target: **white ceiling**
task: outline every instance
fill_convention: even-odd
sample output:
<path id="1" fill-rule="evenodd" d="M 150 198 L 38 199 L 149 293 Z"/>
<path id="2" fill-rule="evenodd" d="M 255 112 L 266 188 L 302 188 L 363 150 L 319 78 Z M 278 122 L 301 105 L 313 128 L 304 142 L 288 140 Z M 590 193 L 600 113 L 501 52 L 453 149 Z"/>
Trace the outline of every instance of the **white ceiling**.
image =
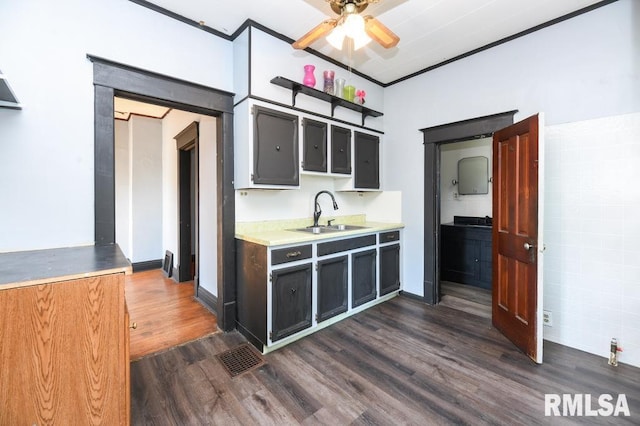
<path id="1" fill-rule="evenodd" d="M 154 118 L 163 118 L 169 112 L 169 108 L 157 105 L 140 102 L 118 97 L 114 97 L 114 118 L 127 121 L 130 118 L 131 114 Z"/>
<path id="2" fill-rule="evenodd" d="M 466 53 L 594 4 L 601 0 L 381 0 L 366 9 L 365 14 L 372 14 L 401 38 L 400 43 L 394 48 L 387 50 L 373 42 L 353 54 L 352 63 L 353 68 L 385 84 Z M 272 30 L 292 39 L 297 39 L 326 18 L 335 16 L 326 0 L 151 0 L 149 2 L 194 21 L 203 21 L 204 25 L 229 35 L 233 34 L 246 20 L 250 19 Z M 322 38 L 310 47 L 344 64 L 350 63 L 346 52 L 337 51 Z"/>

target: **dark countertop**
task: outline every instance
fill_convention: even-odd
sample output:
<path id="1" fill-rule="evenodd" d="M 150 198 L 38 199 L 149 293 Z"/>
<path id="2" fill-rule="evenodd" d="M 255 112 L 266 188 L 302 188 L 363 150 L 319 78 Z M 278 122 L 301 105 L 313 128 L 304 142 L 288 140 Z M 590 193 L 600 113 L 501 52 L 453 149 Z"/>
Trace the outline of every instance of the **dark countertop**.
<path id="1" fill-rule="evenodd" d="M 16 252 L 0 253 L 0 290 L 6 289 L 74 279 L 119 272 L 127 274 L 131 273 L 131 264 L 125 257 L 117 244 L 102 246 L 87 246 Z"/>
<path id="2" fill-rule="evenodd" d="M 467 224 L 463 224 L 451 222 L 442 224 L 440 225 L 444 226 L 449 226 L 462 227 L 473 228 L 488 229 L 492 229 L 492 225 L 487 225 Z"/>

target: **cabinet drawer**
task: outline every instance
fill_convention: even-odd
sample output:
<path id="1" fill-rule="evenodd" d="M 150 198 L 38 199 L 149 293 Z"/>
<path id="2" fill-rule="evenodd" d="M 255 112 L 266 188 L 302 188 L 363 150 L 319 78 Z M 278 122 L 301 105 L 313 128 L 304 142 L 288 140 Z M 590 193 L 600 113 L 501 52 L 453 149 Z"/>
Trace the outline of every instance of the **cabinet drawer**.
<path id="1" fill-rule="evenodd" d="M 400 232 L 398 231 L 393 231 L 389 232 L 379 233 L 379 242 L 380 244 L 389 242 L 398 241 L 400 240 Z"/>
<path id="2" fill-rule="evenodd" d="M 311 258 L 312 254 L 312 245 L 302 245 L 304 246 L 299 246 L 280 249 L 272 250 L 271 263 L 272 265 L 276 265 L 299 260 Z"/>
<path id="3" fill-rule="evenodd" d="M 369 246 L 376 244 L 376 235 L 367 235 L 365 236 L 323 243 L 317 244 L 318 256 L 322 256 L 356 249 Z"/>

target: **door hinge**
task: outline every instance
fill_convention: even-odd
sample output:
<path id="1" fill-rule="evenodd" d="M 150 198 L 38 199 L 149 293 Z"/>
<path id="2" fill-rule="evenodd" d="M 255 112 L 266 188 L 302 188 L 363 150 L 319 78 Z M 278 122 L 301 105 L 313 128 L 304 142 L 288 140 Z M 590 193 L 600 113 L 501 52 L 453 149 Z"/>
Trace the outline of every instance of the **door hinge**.
<path id="1" fill-rule="evenodd" d="M 272 340 L 273 333 L 271 330 L 269 333 L 269 339 Z"/>
<path id="2" fill-rule="evenodd" d="M 272 282 L 273 281 L 272 274 L 271 272 L 269 275 L 269 282 Z"/>
<path id="3" fill-rule="evenodd" d="M 251 182 L 254 182 L 254 175 L 252 172 L 251 177 Z"/>
<path id="4" fill-rule="evenodd" d="M 319 316 L 317 312 L 315 315 L 315 321 L 318 322 L 318 320 Z"/>

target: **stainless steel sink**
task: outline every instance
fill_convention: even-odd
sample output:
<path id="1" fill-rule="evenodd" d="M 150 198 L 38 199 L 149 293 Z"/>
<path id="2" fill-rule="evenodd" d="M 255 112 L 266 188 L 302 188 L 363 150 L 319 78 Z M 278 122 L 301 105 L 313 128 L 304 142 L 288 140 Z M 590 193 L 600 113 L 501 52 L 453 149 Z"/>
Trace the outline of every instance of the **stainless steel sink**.
<path id="1" fill-rule="evenodd" d="M 329 228 L 335 229 L 339 231 L 354 230 L 361 229 L 365 229 L 368 227 L 364 226 L 357 225 L 341 224 L 338 224 L 334 225 L 326 226 Z"/>
<path id="2" fill-rule="evenodd" d="M 309 227 L 293 229 L 293 231 L 305 232 L 309 233 L 318 234 L 346 231 L 352 230 L 363 229 L 368 228 L 364 226 L 355 225 L 337 224 L 338 225 L 322 226 L 309 226 Z"/>

